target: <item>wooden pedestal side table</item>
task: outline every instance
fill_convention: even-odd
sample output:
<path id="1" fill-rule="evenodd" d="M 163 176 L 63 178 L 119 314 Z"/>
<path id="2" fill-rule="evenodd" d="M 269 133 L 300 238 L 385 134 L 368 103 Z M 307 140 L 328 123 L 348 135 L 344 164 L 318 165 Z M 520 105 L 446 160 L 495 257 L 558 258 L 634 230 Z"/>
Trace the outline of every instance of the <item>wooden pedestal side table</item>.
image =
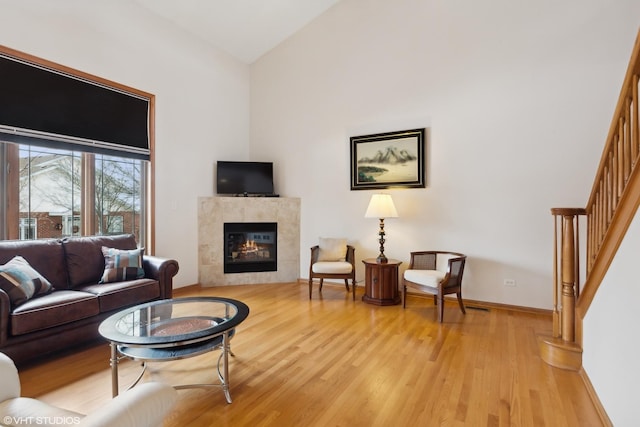
<path id="1" fill-rule="evenodd" d="M 387 263 L 378 263 L 375 258 L 361 260 L 365 265 L 365 293 L 362 298 L 364 302 L 377 305 L 395 305 L 401 303 L 401 298 L 398 287 L 399 266 L 402 262 L 397 260 L 389 259 Z"/>

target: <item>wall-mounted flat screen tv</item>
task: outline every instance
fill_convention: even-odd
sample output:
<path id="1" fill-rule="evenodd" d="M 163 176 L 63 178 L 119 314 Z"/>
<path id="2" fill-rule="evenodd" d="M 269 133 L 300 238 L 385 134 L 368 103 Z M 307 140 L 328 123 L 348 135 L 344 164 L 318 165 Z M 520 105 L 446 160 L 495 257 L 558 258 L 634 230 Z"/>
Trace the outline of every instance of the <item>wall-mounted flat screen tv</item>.
<path id="1" fill-rule="evenodd" d="M 216 190 L 217 194 L 226 195 L 274 195 L 273 172 L 273 162 L 253 162 L 231 161 L 217 161 L 216 183 L 217 187 Z"/>

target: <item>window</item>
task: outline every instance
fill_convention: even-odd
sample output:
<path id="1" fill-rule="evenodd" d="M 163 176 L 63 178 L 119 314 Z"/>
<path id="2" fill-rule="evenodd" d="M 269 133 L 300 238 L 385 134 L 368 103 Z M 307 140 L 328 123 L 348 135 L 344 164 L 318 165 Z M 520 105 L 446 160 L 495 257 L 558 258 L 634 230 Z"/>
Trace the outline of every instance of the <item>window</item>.
<path id="1" fill-rule="evenodd" d="M 17 215 L 2 215 L 7 219 L 4 225 L 8 239 L 38 239 L 85 235 L 102 235 L 128 233 L 134 234 L 138 242 L 145 242 L 144 230 L 145 192 L 143 187 L 148 167 L 148 161 L 74 151 L 0 142 L 0 145 L 11 146 L 16 154 L 8 156 L 9 170 L 18 170 L 16 181 L 7 177 L 3 180 L 5 193 L 20 201 Z M 12 152 L 4 147 L 4 152 Z"/>
<path id="2" fill-rule="evenodd" d="M 141 193 L 141 162 L 137 160 L 120 158 L 103 155 L 95 155 L 96 222 L 98 234 L 116 234 L 125 232 L 138 235 L 140 227 L 139 223 L 141 203 L 140 197 Z"/>
<path id="3" fill-rule="evenodd" d="M 36 227 L 37 222 L 36 218 L 20 218 L 19 226 L 19 230 L 20 240 L 37 239 L 37 225 Z"/>
<path id="4" fill-rule="evenodd" d="M 107 218 L 107 224 L 106 228 L 107 230 L 107 234 L 119 234 L 124 232 L 124 220 L 122 215 L 108 215 Z"/>
<path id="5" fill-rule="evenodd" d="M 80 214 L 81 186 L 81 154 L 66 150 L 55 150 L 26 145 L 19 145 L 19 183 L 18 187 L 19 197 L 19 218 L 40 218 L 39 231 L 33 235 L 23 234 L 21 224 L 20 239 L 51 238 L 72 234 L 63 225 L 63 218 Z M 17 189 L 7 188 L 8 193 Z M 8 224 L 10 230 L 12 225 Z"/>
<path id="6" fill-rule="evenodd" d="M 80 236 L 80 229 L 81 221 L 79 215 L 67 215 L 63 217 L 62 228 L 62 236 Z"/>
<path id="7" fill-rule="evenodd" d="M 132 233 L 149 254 L 153 254 L 152 217 L 153 194 L 151 190 L 154 135 L 155 95 L 20 52 L 0 46 L 0 84 L 3 101 L 0 105 L 0 222 L 0 239 L 30 239 L 103 234 Z"/>

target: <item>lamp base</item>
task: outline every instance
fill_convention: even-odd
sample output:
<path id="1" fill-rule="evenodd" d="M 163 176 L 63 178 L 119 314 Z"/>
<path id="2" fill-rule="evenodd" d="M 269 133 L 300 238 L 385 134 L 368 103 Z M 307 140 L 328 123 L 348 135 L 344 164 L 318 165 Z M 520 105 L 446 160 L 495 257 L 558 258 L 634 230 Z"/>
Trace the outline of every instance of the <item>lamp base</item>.
<path id="1" fill-rule="evenodd" d="M 385 234 L 384 227 L 384 218 L 380 218 L 379 229 L 379 254 L 377 258 L 376 257 L 376 262 L 380 264 L 384 264 L 388 263 L 388 260 L 384 253 Z"/>

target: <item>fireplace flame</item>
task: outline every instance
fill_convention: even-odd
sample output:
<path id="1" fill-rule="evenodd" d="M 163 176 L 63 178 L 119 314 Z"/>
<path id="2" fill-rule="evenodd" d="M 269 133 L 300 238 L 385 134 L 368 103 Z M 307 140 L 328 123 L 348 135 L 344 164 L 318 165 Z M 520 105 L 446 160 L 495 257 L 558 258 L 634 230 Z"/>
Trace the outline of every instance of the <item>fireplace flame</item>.
<path id="1" fill-rule="evenodd" d="M 249 240 L 243 244 L 241 248 L 242 251 L 247 252 L 254 252 L 258 250 L 258 246 L 256 242 L 253 240 Z"/>

